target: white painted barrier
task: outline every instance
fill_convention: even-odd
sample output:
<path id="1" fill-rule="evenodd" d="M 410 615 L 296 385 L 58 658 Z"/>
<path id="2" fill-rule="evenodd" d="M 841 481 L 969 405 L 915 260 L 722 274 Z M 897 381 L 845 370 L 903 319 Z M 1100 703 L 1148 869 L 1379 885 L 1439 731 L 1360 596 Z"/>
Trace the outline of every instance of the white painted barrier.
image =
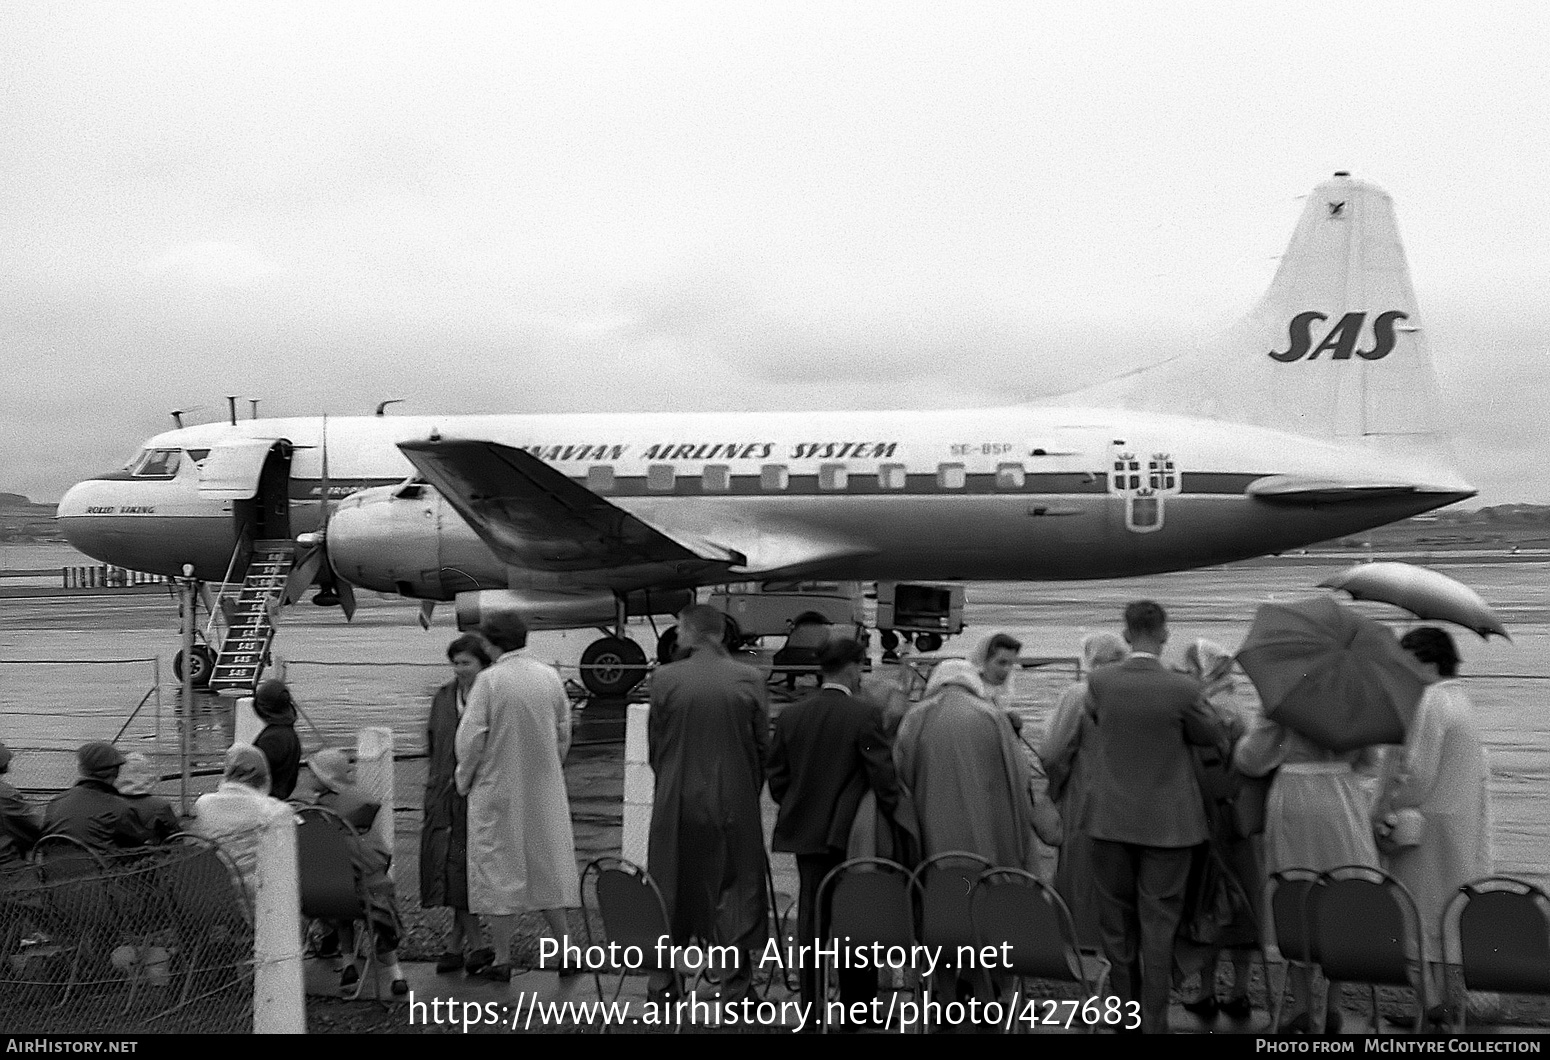
<path id="1" fill-rule="evenodd" d="M 647 868 L 649 833 L 654 793 L 654 774 L 649 764 L 648 745 L 649 703 L 632 703 L 627 706 L 625 746 L 624 798 L 622 828 L 621 857 Z"/>
<path id="2" fill-rule="evenodd" d="M 254 1033 L 298 1034 L 306 1032 L 303 965 L 300 935 L 300 910 L 296 818 L 291 812 L 277 813 L 263 830 L 258 847 L 254 931 Z"/>
<path id="3" fill-rule="evenodd" d="M 251 695 L 238 699 L 234 711 L 234 743 L 253 744 L 257 736 L 266 725 L 259 717 L 254 708 L 254 699 Z"/>

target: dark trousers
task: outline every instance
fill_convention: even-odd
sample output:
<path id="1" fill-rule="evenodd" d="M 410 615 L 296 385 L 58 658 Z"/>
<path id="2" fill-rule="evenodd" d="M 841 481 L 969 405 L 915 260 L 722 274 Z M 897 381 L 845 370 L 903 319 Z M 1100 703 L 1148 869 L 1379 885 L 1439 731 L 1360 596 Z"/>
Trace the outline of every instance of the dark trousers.
<path id="1" fill-rule="evenodd" d="M 1122 1001 L 1140 1001 L 1141 1030 L 1146 1033 L 1167 1033 L 1175 937 L 1182 914 L 1193 848 L 1169 848 L 1091 839 L 1092 877 L 1098 900 L 1098 920 L 1104 953 L 1112 965 L 1110 988 Z"/>
<path id="2" fill-rule="evenodd" d="M 822 938 L 828 916 L 820 923 L 817 906 L 819 885 L 827 874 L 847 859 L 845 852 L 832 850 L 822 854 L 796 855 L 800 883 L 796 940 L 799 946 L 811 947 Z M 841 1000 L 847 1005 L 857 1001 L 868 1002 L 877 995 L 877 972 L 872 969 L 837 969 L 837 976 Z M 800 970 L 801 1000 L 818 1006 L 812 1010 L 814 1019 L 821 1019 L 824 999 L 820 996 L 820 963 L 810 959 L 804 961 Z"/>

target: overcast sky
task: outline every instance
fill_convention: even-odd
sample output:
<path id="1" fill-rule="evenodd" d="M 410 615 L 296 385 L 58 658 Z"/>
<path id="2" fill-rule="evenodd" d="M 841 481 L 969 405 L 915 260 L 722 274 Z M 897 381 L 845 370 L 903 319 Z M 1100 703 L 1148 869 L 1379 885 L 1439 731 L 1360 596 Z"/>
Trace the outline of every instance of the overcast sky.
<path id="1" fill-rule="evenodd" d="M 1550 5 L 1429 3 L 750 3 L 14 3 L 0 6 L 0 436 L 0 488 L 54 501 L 72 481 L 117 464 L 178 407 L 220 417 L 226 393 L 261 399 L 262 414 L 365 413 L 382 398 L 408 398 L 404 412 L 942 407 L 1007 403 L 1072 387 L 1201 341 L 1245 310 L 1267 283 L 1308 190 L 1340 168 L 1391 192 L 1464 467 L 1485 502 L 1547 501 L 1550 289 Z"/>

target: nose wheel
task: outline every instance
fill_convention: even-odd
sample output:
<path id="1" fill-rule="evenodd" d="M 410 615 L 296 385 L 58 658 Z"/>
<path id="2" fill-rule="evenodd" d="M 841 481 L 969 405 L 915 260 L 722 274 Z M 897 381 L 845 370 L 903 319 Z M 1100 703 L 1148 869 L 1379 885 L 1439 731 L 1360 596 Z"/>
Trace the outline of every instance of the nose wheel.
<path id="1" fill-rule="evenodd" d="M 203 688 L 208 685 L 214 666 L 214 655 L 208 647 L 202 644 L 194 646 L 190 659 L 190 675 L 193 688 Z M 180 650 L 175 654 L 173 667 L 175 675 L 179 681 L 183 680 L 185 663 L 184 653 Z"/>
<path id="2" fill-rule="evenodd" d="M 645 676 L 646 655 L 643 649 L 633 641 L 623 637 L 609 636 L 593 642 L 584 650 L 580 662 L 582 684 L 594 695 L 606 698 L 620 698 L 628 694 Z"/>

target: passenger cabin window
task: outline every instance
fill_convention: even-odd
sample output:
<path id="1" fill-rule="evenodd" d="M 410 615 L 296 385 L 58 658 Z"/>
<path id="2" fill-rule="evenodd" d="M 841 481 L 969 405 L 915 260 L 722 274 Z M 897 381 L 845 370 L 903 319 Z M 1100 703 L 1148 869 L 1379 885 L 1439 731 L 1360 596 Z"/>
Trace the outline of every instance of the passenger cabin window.
<path id="1" fill-rule="evenodd" d="M 132 474 L 137 477 L 173 477 L 176 473 L 181 459 L 181 451 L 176 449 L 147 450 L 132 470 Z"/>
<path id="2" fill-rule="evenodd" d="M 720 493 L 728 492 L 731 487 L 731 478 L 729 465 L 708 464 L 703 467 L 701 478 L 702 488 L 705 492 Z"/>
<path id="3" fill-rule="evenodd" d="M 1008 463 L 998 464 L 996 475 L 996 485 L 998 489 L 1011 490 L 1019 490 L 1025 487 L 1025 470 L 1022 464 Z"/>
<path id="4" fill-rule="evenodd" d="M 939 465 L 937 475 L 937 483 L 939 487 L 946 489 L 963 489 L 966 484 L 966 473 L 964 465 L 959 463 L 944 463 Z"/>
<path id="5" fill-rule="evenodd" d="M 820 467 L 818 483 L 820 490 L 833 491 L 844 490 L 847 485 L 847 477 L 846 464 L 825 464 Z"/>
<path id="6" fill-rule="evenodd" d="M 878 485 L 880 490 L 902 490 L 906 488 L 907 482 L 906 466 L 902 464 L 886 463 L 879 466 L 878 473 Z"/>
<path id="7" fill-rule="evenodd" d="M 760 482 L 761 490 L 769 492 L 786 490 L 789 485 L 789 469 L 784 465 L 767 464 L 761 467 Z"/>
<path id="8" fill-rule="evenodd" d="M 615 487 L 615 473 L 612 465 L 593 465 L 588 468 L 587 475 L 587 487 L 594 492 L 604 493 L 613 491 Z"/>
<path id="9" fill-rule="evenodd" d="M 674 489 L 676 481 L 676 475 L 674 466 L 669 464 L 653 464 L 648 467 L 647 478 L 647 490 L 654 492 L 670 492 Z"/>

